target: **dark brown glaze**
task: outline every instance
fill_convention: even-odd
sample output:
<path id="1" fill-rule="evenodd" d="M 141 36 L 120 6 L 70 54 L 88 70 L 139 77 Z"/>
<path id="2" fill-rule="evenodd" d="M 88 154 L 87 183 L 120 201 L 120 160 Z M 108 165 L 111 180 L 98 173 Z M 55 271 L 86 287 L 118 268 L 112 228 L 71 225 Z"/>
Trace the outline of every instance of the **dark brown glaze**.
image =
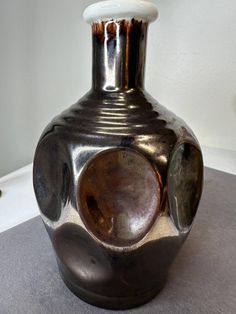
<path id="1" fill-rule="evenodd" d="M 154 297 L 163 287 L 170 265 L 191 228 L 201 194 L 203 177 L 203 167 L 201 151 L 198 142 L 190 128 L 180 119 L 163 107 L 144 90 L 144 76 L 147 24 L 139 21 L 107 21 L 93 25 L 93 88 L 79 101 L 54 119 L 43 132 L 36 150 L 33 175 L 35 193 L 44 222 L 54 246 L 60 271 L 67 286 L 77 295 L 88 302 L 98 306 L 117 309 L 140 305 Z M 120 154 L 124 154 L 127 158 L 121 162 Z M 132 228 L 138 223 L 140 227 L 133 232 Z M 119 222 L 120 212 L 123 220 Z"/>
<path id="2" fill-rule="evenodd" d="M 58 257 L 58 262 L 61 272 L 63 278 L 71 290 L 88 302 L 102 307 L 122 309 L 137 306 L 146 302 L 162 289 L 166 279 L 169 268 L 179 249 L 182 244 L 182 240 L 178 237 L 166 238 L 159 241 L 153 241 L 134 251 L 119 253 L 113 251 L 105 248 L 97 243 L 80 227 L 74 224 L 65 224 L 53 233 L 52 239 L 53 245 Z"/>
<path id="3" fill-rule="evenodd" d="M 72 197 L 73 190 L 72 173 L 73 171 L 69 156 L 69 151 L 64 139 L 55 133 L 54 136 L 49 136 L 43 139 L 40 144 L 40 148 L 35 156 L 34 163 L 34 181 L 37 186 L 36 193 L 36 197 L 40 205 L 41 212 L 51 221 L 58 221 L 60 218 L 62 209 L 69 203 Z"/>
<path id="4" fill-rule="evenodd" d="M 127 89 L 139 87 L 143 89 L 144 81 L 145 60 L 146 50 L 146 43 L 148 24 L 142 21 L 133 20 L 110 21 L 95 23 L 92 25 L 93 37 L 93 89 L 99 89 L 104 88 L 107 90 Z M 111 72 L 113 72 L 114 77 L 110 77 Z"/>
<path id="5" fill-rule="evenodd" d="M 176 225 L 178 229 L 182 231 L 189 230 L 196 214 L 200 198 L 202 191 L 202 185 L 203 175 L 202 171 L 203 165 L 201 158 L 199 158 L 200 154 L 199 150 L 194 146 L 187 143 L 183 143 L 178 146 L 174 152 L 171 160 L 169 170 L 168 169 L 167 185 L 169 190 L 168 193 L 171 211 Z"/>

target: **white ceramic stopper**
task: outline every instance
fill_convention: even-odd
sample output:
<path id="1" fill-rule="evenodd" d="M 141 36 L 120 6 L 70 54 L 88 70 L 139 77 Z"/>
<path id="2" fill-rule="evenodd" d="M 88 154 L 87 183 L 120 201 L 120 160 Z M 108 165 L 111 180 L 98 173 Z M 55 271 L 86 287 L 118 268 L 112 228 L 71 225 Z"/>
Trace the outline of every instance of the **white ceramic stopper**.
<path id="1" fill-rule="evenodd" d="M 107 20 L 111 20 L 130 19 L 134 18 L 138 20 L 142 20 L 147 22 L 151 22 L 155 20 L 158 15 L 158 11 L 156 5 L 147 1 L 139 0 L 106 0 L 108 1 L 103 1 L 95 3 L 86 8 L 84 12 L 83 16 L 86 22 L 90 24 L 101 21 Z"/>

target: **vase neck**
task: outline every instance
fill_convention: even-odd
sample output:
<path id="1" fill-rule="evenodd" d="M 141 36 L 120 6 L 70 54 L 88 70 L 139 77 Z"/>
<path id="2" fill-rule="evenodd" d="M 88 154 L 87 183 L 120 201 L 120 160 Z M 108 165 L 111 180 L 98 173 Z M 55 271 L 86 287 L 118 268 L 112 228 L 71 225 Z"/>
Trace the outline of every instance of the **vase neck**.
<path id="1" fill-rule="evenodd" d="M 113 91 L 133 89 L 144 89 L 144 78 L 146 49 L 146 44 L 148 24 L 145 22 L 132 19 L 133 20 L 107 21 L 97 22 L 92 24 L 93 40 L 93 89 L 98 90 Z"/>

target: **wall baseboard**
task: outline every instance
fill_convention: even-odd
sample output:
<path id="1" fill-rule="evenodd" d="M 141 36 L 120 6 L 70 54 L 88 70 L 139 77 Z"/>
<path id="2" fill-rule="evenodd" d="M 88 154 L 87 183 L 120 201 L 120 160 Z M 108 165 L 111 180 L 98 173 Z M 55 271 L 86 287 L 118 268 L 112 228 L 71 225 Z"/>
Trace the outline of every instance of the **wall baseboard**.
<path id="1" fill-rule="evenodd" d="M 207 167 L 215 169 L 236 175 L 236 151 L 227 150 L 223 149 L 213 148 L 203 146 L 202 148 L 204 161 L 204 165 Z"/>

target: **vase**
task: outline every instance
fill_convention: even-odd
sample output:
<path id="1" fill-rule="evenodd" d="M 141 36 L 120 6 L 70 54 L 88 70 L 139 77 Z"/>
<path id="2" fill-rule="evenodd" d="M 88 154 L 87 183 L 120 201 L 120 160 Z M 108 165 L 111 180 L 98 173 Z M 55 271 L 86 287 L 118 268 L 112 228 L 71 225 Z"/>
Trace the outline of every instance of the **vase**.
<path id="1" fill-rule="evenodd" d="M 53 120 L 45 129 L 36 148 L 33 174 L 34 188 L 41 215 L 52 244 L 62 278 L 71 291 L 83 300 L 96 306 L 113 309 L 124 309 L 138 306 L 152 299 L 164 287 L 170 266 L 190 232 L 202 192 L 203 164 L 200 146 L 192 131 L 182 120 L 162 106 L 148 94 L 144 87 L 144 80 L 147 32 L 149 23 L 157 18 L 157 10 L 154 4 L 144 1 L 109 0 L 91 5 L 84 11 L 84 19 L 92 25 L 93 63 L 92 88 L 85 96 Z"/>

